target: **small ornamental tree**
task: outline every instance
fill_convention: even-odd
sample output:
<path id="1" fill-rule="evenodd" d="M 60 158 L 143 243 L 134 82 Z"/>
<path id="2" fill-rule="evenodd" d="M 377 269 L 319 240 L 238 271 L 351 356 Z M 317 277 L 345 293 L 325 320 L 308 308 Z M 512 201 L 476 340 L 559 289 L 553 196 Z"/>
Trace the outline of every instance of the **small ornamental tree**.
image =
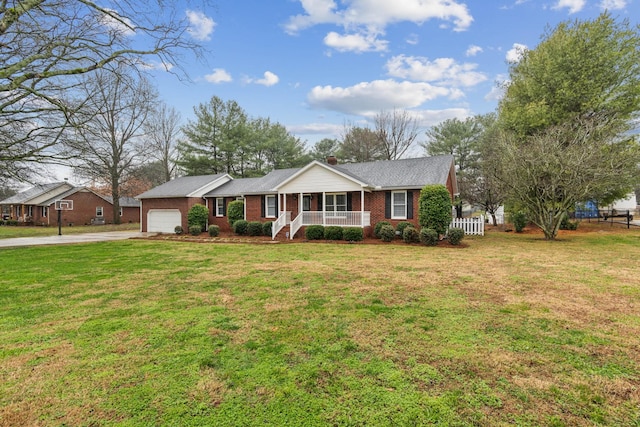
<path id="1" fill-rule="evenodd" d="M 444 185 L 427 185 L 421 189 L 419 204 L 419 223 L 422 228 L 430 228 L 435 230 L 442 235 L 446 233 L 452 220 L 452 200 L 449 192 Z"/>
<path id="2" fill-rule="evenodd" d="M 188 226 L 191 231 L 191 226 L 199 226 L 201 231 L 205 229 L 207 222 L 209 213 L 207 207 L 201 204 L 196 204 L 189 209 L 187 217 L 188 222 Z"/>
<path id="3" fill-rule="evenodd" d="M 236 221 L 244 219 L 244 202 L 241 200 L 236 200 L 229 203 L 227 207 L 227 215 L 229 223 L 232 227 Z"/>

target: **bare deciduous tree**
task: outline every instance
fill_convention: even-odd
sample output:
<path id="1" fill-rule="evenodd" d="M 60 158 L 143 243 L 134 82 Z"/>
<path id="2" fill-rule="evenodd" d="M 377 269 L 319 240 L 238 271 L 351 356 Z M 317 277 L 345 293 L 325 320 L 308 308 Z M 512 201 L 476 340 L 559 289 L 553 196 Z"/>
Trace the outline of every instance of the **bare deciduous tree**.
<path id="1" fill-rule="evenodd" d="M 113 202 L 113 223 L 120 223 L 119 210 L 120 186 L 148 154 L 148 145 L 144 144 L 143 125 L 157 99 L 157 93 L 147 80 L 131 73 L 127 73 L 120 69 L 112 73 L 105 69 L 84 80 L 81 89 L 83 104 L 82 111 L 77 114 L 80 119 L 74 128 L 72 137 L 67 141 L 68 147 L 78 153 L 73 165 L 80 175 L 92 178 L 99 182 L 105 182 L 110 189 Z"/>
<path id="2" fill-rule="evenodd" d="M 374 131 L 366 127 L 355 126 L 349 123 L 345 123 L 343 133 L 341 137 L 341 154 L 346 162 L 355 162 L 355 163 L 372 161 L 384 159 L 384 148 Z"/>
<path id="3" fill-rule="evenodd" d="M 79 85 L 79 76 L 92 73 L 114 62 L 126 62 L 139 65 L 144 61 L 153 61 L 179 75 L 186 76 L 180 65 L 179 56 L 189 51 L 200 57 L 200 45 L 187 31 L 189 23 L 186 17 L 180 20 L 173 3 L 160 0 L 104 0 L 99 3 L 79 0 L 0 1 L 0 167 L 3 175 L 13 178 L 24 178 L 25 162 L 60 162 L 74 153 L 62 153 L 58 150 L 64 128 L 77 121 L 76 113 L 83 103 L 70 104 L 65 101 Z"/>
<path id="4" fill-rule="evenodd" d="M 392 112 L 384 111 L 377 114 L 374 119 L 375 127 L 375 132 L 383 148 L 385 159 L 390 160 L 395 160 L 401 158 L 412 146 L 416 140 L 420 131 L 417 120 L 413 117 L 405 110 L 398 110 L 394 109 Z"/>
<path id="5" fill-rule="evenodd" d="M 150 156 L 158 162 L 162 169 L 163 182 L 167 182 L 175 177 L 177 149 L 177 141 L 180 135 L 181 117 L 179 113 L 174 108 L 162 103 L 148 118 L 144 125 L 146 136 L 152 148 Z"/>

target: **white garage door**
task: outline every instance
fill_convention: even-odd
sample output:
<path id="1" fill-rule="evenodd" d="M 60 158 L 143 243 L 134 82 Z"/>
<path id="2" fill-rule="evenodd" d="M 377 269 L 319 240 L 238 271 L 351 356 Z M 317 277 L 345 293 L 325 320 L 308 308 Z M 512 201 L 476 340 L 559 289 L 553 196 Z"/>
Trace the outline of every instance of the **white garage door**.
<path id="1" fill-rule="evenodd" d="M 148 211 L 147 220 L 147 228 L 148 232 L 175 233 L 175 226 L 181 225 L 181 212 L 177 209 L 152 209 Z"/>

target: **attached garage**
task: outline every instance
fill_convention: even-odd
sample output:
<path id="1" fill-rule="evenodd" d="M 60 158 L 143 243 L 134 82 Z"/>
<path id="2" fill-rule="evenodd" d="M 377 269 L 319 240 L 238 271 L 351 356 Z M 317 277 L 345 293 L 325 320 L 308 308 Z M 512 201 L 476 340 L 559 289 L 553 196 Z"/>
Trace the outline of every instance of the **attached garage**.
<path id="1" fill-rule="evenodd" d="M 147 214 L 147 228 L 149 232 L 174 233 L 175 231 L 175 227 L 182 224 L 182 216 L 179 209 L 150 209 Z"/>

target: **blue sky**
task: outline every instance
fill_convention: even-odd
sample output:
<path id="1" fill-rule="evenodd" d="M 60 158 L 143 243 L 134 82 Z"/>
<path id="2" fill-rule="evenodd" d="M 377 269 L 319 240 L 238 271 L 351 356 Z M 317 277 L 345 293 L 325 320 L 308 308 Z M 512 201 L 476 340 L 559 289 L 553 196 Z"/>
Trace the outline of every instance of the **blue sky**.
<path id="1" fill-rule="evenodd" d="M 208 51 L 204 62 L 183 63 L 193 82 L 185 84 L 169 73 L 156 72 L 154 77 L 164 101 L 181 112 L 184 120 L 193 119 L 193 107 L 208 100 L 215 95 L 225 100 L 236 100 L 251 117 L 267 117 L 286 126 L 292 133 L 311 144 L 324 137 L 339 137 L 345 122 L 366 126 L 374 115 L 382 110 L 407 109 L 415 115 L 424 129 L 448 118 L 461 118 L 495 110 L 501 93 L 496 84 L 508 78 L 508 61 L 517 59 L 518 48 L 536 48 L 547 26 L 553 27 L 561 21 L 593 19 L 606 9 L 619 19 L 628 18 L 635 26 L 640 16 L 640 0 L 357 0 L 218 0 L 210 10 L 185 9 L 185 14 L 192 23 L 192 37 L 200 40 Z"/>

